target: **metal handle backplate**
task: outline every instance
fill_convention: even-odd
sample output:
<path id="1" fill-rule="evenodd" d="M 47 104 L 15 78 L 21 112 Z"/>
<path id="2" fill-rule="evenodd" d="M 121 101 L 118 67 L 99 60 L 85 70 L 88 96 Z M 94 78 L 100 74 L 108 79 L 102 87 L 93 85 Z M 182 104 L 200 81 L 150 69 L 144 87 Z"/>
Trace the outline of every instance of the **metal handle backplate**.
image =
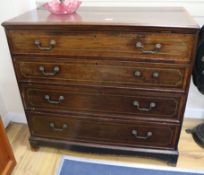
<path id="1" fill-rule="evenodd" d="M 153 72 L 152 77 L 155 78 L 159 78 L 160 74 L 159 72 Z"/>
<path id="2" fill-rule="evenodd" d="M 159 53 L 161 48 L 162 48 L 162 44 L 158 43 L 154 45 L 154 49 L 152 50 L 145 50 L 144 45 L 141 41 L 137 41 L 139 42 L 136 42 L 136 48 L 141 50 L 143 52 L 141 53 L 148 54 L 154 54 Z"/>
<path id="3" fill-rule="evenodd" d="M 152 110 L 152 109 L 156 107 L 156 103 L 154 102 L 150 102 L 149 107 L 148 108 L 140 107 L 140 105 L 139 101 L 135 100 L 134 100 L 132 104 L 133 104 L 133 106 L 137 108 L 139 111 L 143 111 L 147 112 Z"/>
<path id="4" fill-rule="evenodd" d="M 133 131 L 132 129 L 132 135 L 133 135 L 136 137 L 134 138 L 146 140 L 147 139 L 151 137 L 152 137 L 153 133 L 149 131 L 144 135 L 146 136 L 140 136 L 139 137 L 138 132 L 135 128 Z"/>
<path id="5" fill-rule="evenodd" d="M 47 72 L 45 71 L 45 67 L 41 65 L 40 67 L 39 65 L 39 71 L 40 71 L 42 75 L 47 76 L 55 76 L 60 70 L 59 66 L 55 66 L 53 67 L 53 71 L 51 72 Z"/>
<path id="6" fill-rule="evenodd" d="M 135 70 L 133 73 L 135 77 L 140 78 L 141 78 L 143 73 L 139 70 Z M 160 73 L 155 71 L 155 72 L 152 73 L 152 78 L 157 79 L 159 78 L 160 74 Z"/>
<path id="7" fill-rule="evenodd" d="M 63 124 L 61 128 L 55 126 L 55 123 L 51 122 L 49 123 L 49 127 L 55 131 L 61 132 L 68 128 L 68 125 L 67 124 Z"/>
<path id="8" fill-rule="evenodd" d="M 137 77 L 141 77 L 142 75 L 142 74 L 140 70 L 136 70 L 135 72 L 134 70 L 134 76 Z"/>
<path id="9" fill-rule="evenodd" d="M 54 40 L 50 40 L 49 45 L 47 46 L 42 46 L 41 41 L 36 39 L 35 41 L 34 39 L 34 43 L 37 47 L 38 48 L 41 50 L 46 51 L 48 51 L 54 48 L 56 44 L 56 41 Z"/>
<path id="10" fill-rule="evenodd" d="M 48 103 L 53 104 L 59 104 L 64 100 L 64 96 L 59 96 L 58 101 L 52 100 L 51 101 L 51 97 L 49 95 L 45 95 L 44 97 L 45 101 L 46 99 Z"/>

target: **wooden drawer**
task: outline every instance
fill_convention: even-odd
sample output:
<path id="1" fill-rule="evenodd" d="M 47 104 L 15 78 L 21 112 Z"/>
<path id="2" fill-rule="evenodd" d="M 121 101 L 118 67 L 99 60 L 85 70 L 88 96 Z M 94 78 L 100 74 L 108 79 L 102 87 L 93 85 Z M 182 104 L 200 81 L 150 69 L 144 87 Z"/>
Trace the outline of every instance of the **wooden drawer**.
<path id="1" fill-rule="evenodd" d="M 24 103 L 25 109 L 28 110 L 37 110 L 59 112 L 68 112 L 83 113 L 103 115 L 107 116 L 108 115 L 112 117 L 131 118 L 136 118 L 140 116 L 149 120 L 171 120 L 180 119 L 181 115 L 182 108 L 184 97 L 176 94 L 155 93 L 144 91 L 138 91 L 119 89 L 93 88 L 87 87 L 83 87 L 75 86 L 77 87 L 49 86 L 45 86 L 37 85 L 27 86 L 21 85 L 21 91 Z"/>
<path id="2" fill-rule="evenodd" d="M 28 113 L 28 120 L 31 131 L 32 136 L 51 138 L 73 141 L 82 142 L 96 143 L 121 146 L 140 147 L 167 148 L 174 148 L 176 144 L 179 130 L 179 125 L 168 125 L 164 123 L 150 122 L 131 121 L 129 122 L 127 121 L 96 119 L 87 118 L 86 116 L 80 116 L 80 118 L 76 116 L 67 116 L 57 115 L 42 113 Z"/>
<path id="3" fill-rule="evenodd" d="M 14 60 L 18 81 L 23 82 L 36 82 L 56 84 L 62 83 L 63 84 L 71 83 L 74 84 L 95 85 L 104 86 L 116 86 L 138 88 L 143 88 L 147 87 L 157 89 L 157 88 L 164 89 L 172 89 L 176 90 L 185 91 L 188 73 L 188 68 L 181 66 L 170 65 L 160 64 L 137 63 L 125 62 L 121 62 L 94 60 L 86 60 L 62 59 L 58 59 L 36 58 L 32 59 L 26 58 L 15 58 Z"/>
<path id="4" fill-rule="evenodd" d="M 87 30 L 63 32 L 59 31 L 36 31 L 28 30 L 30 31 L 20 30 L 16 31 L 10 30 L 12 31 L 8 31 L 8 36 L 11 50 L 13 54 L 30 54 L 64 56 L 62 55 L 71 56 L 96 57 L 100 57 L 115 58 L 125 60 L 130 60 L 149 59 L 157 61 L 159 60 L 168 61 L 174 61 L 189 62 L 191 59 L 193 47 L 196 39 L 194 35 L 188 34 L 160 33 L 149 33 L 130 31 L 96 31 L 92 30 L 88 31 Z"/>

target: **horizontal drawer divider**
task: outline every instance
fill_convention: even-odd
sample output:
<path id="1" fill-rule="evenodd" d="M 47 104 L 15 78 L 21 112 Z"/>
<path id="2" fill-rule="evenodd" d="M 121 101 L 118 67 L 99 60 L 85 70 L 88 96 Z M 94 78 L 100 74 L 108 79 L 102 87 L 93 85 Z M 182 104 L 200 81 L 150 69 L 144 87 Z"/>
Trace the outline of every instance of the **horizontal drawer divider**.
<path id="1" fill-rule="evenodd" d="M 95 118 L 100 119 L 108 120 L 108 119 L 112 120 L 111 119 L 115 121 L 119 121 L 123 122 L 124 121 L 129 122 L 136 121 L 153 122 L 162 122 L 168 124 L 181 124 L 181 121 L 179 120 L 173 119 L 169 119 L 153 118 L 155 117 L 150 118 L 146 117 L 138 116 L 136 118 L 125 115 L 111 114 L 93 114 L 93 112 L 80 112 L 74 111 L 76 112 L 70 111 L 65 111 L 43 110 L 28 109 L 24 110 L 27 112 L 42 113 L 46 113 L 50 115 L 54 113 L 66 117 L 67 115 L 71 115 L 76 116 L 82 118 L 87 118 L 87 116 L 93 119 Z"/>
<path id="2" fill-rule="evenodd" d="M 54 82 L 55 81 L 48 83 L 46 82 L 32 81 L 32 84 L 29 80 L 27 81 L 18 81 L 18 83 L 20 86 L 29 85 L 44 85 L 57 86 L 61 87 L 60 86 L 66 87 L 70 86 L 75 87 L 82 87 L 99 88 L 104 88 L 115 89 L 129 90 L 134 91 L 132 90 L 138 91 L 136 90 L 149 92 L 150 91 L 160 93 L 158 92 L 169 93 L 167 94 L 171 93 L 183 95 L 185 95 L 189 92 L 187 90 L 173 89 L 156 88 L 140 87 L 133 87 L 121 86 L 101 85 L 85 84 L 61 82 L 62 83 Z"/>

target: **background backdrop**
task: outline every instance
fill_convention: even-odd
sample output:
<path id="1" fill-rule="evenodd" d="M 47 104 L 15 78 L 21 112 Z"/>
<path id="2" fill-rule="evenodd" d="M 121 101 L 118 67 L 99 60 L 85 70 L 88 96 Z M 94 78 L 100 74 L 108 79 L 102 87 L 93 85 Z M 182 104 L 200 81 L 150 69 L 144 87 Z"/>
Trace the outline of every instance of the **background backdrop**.
<path id="1" fill-rule="evenodd" d="M 0 27 L 0 36 L 1 40 L 0 49 L 0 107 L 0 113 L 3 119 L 5 126 L 11 121 L 20 122 L 26 122 L 26 120 L 19 93 L 14 72 L 11 61 L 7 43 L 3 28 L 4 27 Z M 187 9 L 187 10 L 201 26 L 204 24 L 204 0 L 82 0 L 82 6 L 162 6 L 182 6 Z M 45 0 L 6 0 L 1 4 L 0 9 L 0 22 L 2 22 L 36 7 L 36 4 L 39 5 L 45 2 Z M 191 83 L 190 91 L 185 114 L 185 117 L 198 118 L 204 118 L 204 96 L 199 93 L 194 85 Z"/>

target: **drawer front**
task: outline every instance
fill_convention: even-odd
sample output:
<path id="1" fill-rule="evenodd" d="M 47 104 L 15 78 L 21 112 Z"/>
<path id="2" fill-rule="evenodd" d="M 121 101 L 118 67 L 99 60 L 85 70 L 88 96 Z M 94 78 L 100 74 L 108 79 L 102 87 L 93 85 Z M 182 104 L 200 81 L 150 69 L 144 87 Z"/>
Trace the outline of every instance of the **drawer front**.
<path id="1" fill-rule="evenodd" d="M 128 122 L 111 120 L 107 120 L 99 119 L 95 120 L 90 118 L 85 117 L 79 118 L 75 116 L 65 116 L 53 115 L 44 113 L 28 113 L 28 120 L 31 130 L 31 135 L 36 136 L 49 138 L 62 139 L 72 141 L 77 141 L 93 143 L 107 144 L 121 146 L 130 146 L 135 147 L 140 146 L 144 147 L 173 148 L 175 147 L 176 142 L 179 130 L 179 125 L 169 125 L 162 123 L 151 122 L 151 123 L 135 121 Z"/>
<path id="2" fill-rule="evenodd" d="M 89 56 L 114 58 L 131 60 L 144 59 L 158 60 L 169 61 L 181 61 L 188 62 L 191 58 L 193 48 L 195 41 L 195 36 L 188 34 L 159 33 L 143 33 L 131 31 L 72 31 L 68 32 L 46 31 L 27 31 L 19 30 L 17 31 L 9 31 L 8 33 L 9 41 L 11 48 L 13 54 L 30 54 L 57 55 L 84 56 L 82 57 Z"/>
<path id="3" fill-rule="evenodd" d="M 145 117 L 150 120 L 155 119 L 163 120 L 170 119 L 172 120 L 179 119 L 181 115 L 180 115 L 183 104 L 183 97 L 178 95 L 161 93 L 153 93 L 142 91 L 136 91 L 117 89 L 112 89 L 80 87 L 74 87 L 52 86 L 42 86 L 38 85 L 32 86 L 25 86 L 21 85 L 21 91 L 24 102 L 25 108 L 28 110 L 37 110 L 65 112 L 85 113 L 103 115 L 108 115 L 112 117 L 123 117 L 135 118 L 141 116 Z"/>
<path id="4" fill-rule="evenodd" d="M 36 58 L 32 59 L 24 58 L 15 58 L 14 60 L 18 81 L 23 82 L 37 82 L 48 83 L 67 83 L 95 85 L 131 87 L 135 88 L 144 87 L 180 90 L 181 91 L 185 91 L 185 85 L 188 74 L 188 69 L 184 67 L 176 67 L 171 65 L 157 64 L 121 62 L 106 61 L 94 60 L 83 60 L 61 59 L 56 59 Z"/>

